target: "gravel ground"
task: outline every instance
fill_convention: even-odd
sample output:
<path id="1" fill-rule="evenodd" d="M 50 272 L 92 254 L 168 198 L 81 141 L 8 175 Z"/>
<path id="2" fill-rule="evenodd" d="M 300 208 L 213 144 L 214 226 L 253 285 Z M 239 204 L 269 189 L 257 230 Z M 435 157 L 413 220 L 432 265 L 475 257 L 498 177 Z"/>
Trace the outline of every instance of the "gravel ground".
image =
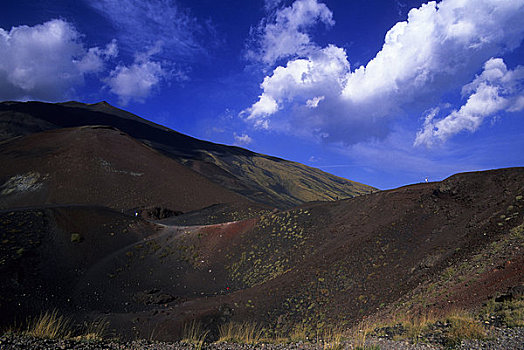
<path id="1" fill-rule="evenodd" d="M 180 343 L 150 342 L 142 340 L 129 342 L 113 341 L 102 341 L 92 342 L 68 340 L 59 340 L 41 339 L 28 336 L 14 335 L 2 335 L 0 339 L 0 350 L 6 350 L 33 349 L 37 350 L 58 349 L 103 350 L 187 350 L 196 348 L 188 344 Z M 476 340 L 466 340 L 454 347 L 455 349 L 506 350 L 524 350 L 524 328 L 499 328 L 492 331 L 490 339 L 482 341 Z M 246 345 L 247 344 L 217 343 L 205 345 L 202 349 L 217 350 L 240 350 L 255 349 L 278 350 L 324 350 L 324 346 L 311 343 L 299 343 L 268 344 Z M 406 340 L 397 341 L 372 337 L 366 340 L 366 346 L 376 345 L 381 350 L 413 350 L 436 349 L 445 349 L 444 345 L 423 343 L 413 344 Z M 342 344 L 344 349 L 354 349 L 350 341 Z"/>

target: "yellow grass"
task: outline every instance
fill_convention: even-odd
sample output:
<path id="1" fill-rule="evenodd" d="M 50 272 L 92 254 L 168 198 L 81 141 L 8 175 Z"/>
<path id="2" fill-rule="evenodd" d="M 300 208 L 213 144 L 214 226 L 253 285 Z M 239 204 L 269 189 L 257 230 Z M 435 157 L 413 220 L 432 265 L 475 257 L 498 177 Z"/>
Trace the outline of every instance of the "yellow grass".
<path id="1" fill-rule="evenodd" d="M 292 342 L 304 341 L 308 340 L 308 335 L 309 329 L 306 324 L 299 324 L 294 326 L 293 330 L 289 333 L 289 340 Z"/>
<path id="2" fill-rule="evenodd" d="M 487 336 L 486 332 L 481 323 L 476 321 L 468 312 L 457 310 L 447 316 L 447 321 L 451 324 L 448 333 L 448 339 L 452 342 L 457 342 L 463 339 L 483 339 Z"/>
<path id="3" fill-rule="evenodd" d="M 209 331 L 204 329 L 201 323 L 196 321 L 191 322 L 184 325 L 182 341 L 189 344 L 194 344 L 197 349 L 201 349 L 207 336 Z"/>
<path id="4" fill-rule="evenodd" d="M 44 313 L 33 319 L 29 320 L 27 329 L 25 333 L 34 337 L 54 339 L 59 338 L 69 338 L 71 335 L 71 322 L 63 316 L 58 314 L 57 310 L 50 311 L 52 312 L 47 311 Z"/>
<path id="5" fill-rule="evenodd" d="M 364 349 L 366 340 L 368 334 L 372 332 L 375 326 L 365 321 L 362 321 L 355 327 L 351 330 L 351 337 L 353 348 L 358 349 Z"/>
<path id="6" fill-rule="evenodd" d="M 109 322 L 104 319 L 98 319 L 91 322 L 84 323 L 84 334 L 79 336 L 75 337 L 75 340 L 79 340 L 96 341 L 102 340 L 105 336 L 107 332 L 109 326 Z"/>
<path id="7" fill-rule="evenodd" d="M 256 323 L 240 323 L 231 322 L 219 326 L 219 342 L 233 342 L 247 344 L 256 344 L 260 342 L 262 337 L 262 331 Z"/>
<path id="8" fill-rule="evenodd" d="M 340 329 L 336 328 L 327 328 L 329 329 L 325 329 L 321 335 L 323 350 L 339 350 L 343 349 L 342 339 L 343 337 L 343 333 Z"/>

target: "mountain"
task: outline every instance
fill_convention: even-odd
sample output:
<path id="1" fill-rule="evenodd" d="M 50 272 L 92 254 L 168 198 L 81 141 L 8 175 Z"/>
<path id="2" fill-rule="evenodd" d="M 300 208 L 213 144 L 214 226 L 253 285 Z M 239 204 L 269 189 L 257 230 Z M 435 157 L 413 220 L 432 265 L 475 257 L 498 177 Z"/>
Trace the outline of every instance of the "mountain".
<path id="1" fill-rule="evenodd" d="M 80 320 L 106 318 L 118 333 L 128 337 L 150 337 L 153 333 L 157 339 L 177 339 L 184 324 L 196 318 L 212 331 L 227 321 L 255 321 L 277 334 L 301 325 L 312 331 L 330 325 L 349 326 L 367 318 L 389 315 L 402 315 L 456 309 L 477 309 L 497 296 L 501 300 L 511 290 L 519 290 L 524 282 L 524 168 L 510 168 L 490 171 L 458 174 L 440 182 L 417 184 L 338 201 L 309 203 L 284 211 L 264 209 L 250 211 L 242 205 L 232 206 L 221 204 L 154 222 L 106 208 L 89 205 L 0 210 L 1 251 L 0 272 L 0 311 L 4 323 L 54 307 Z M 228 215 L 229 221 L 219 220 Z"/>
<path id="2" fill-rule="evenodd" d="M 292 207 L 310 201 L 322 201 L 348 198 L 376 191 L 373 187 L 350 181 L 298 163 L 252 152 L 238 147 L 221 145 L 196 139 L 161 126 L 114 107 L 105 102 L 90 104 L 71 102 L 52 104 L 37 102 L 2 102 L 0 106 L 0 141 L 41 131 L 92 125 L 108 125 L 123 132 L 195 171 L 218 185 L 260 204 L 283 209 Z"/>

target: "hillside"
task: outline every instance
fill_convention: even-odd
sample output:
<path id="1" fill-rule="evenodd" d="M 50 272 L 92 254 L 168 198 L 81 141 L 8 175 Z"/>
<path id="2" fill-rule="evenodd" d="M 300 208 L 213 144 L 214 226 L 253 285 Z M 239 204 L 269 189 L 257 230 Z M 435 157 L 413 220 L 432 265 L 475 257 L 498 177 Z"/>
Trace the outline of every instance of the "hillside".
<path id="1" fill-rule="evenodd" d="M 233 192 L 237 193 L 258 203 L 283 209 L 292 207 L 310 201 L 343 199 L 376 191 L 372 187 L 338 177 L 301 164 L 252 152 L 242 148 L 222 145 L 200 140 L 187 136 L 151 122 L 103 102 L 95 104 L 84 104 L 77 102 L 70 102 L 58 104 L 51 104 L 39 102 L 2 102 L 0 106 L 0 141 L 45 130 L 91 125 L 109 125 L 148 145 L 158 151 L 199 173 L 213 182 Z"/>
<path id="2" fill-rule="evenodd" d="M 215 334 L 217 326 L 228 321 L 255 321 L 265 326 L 267 332 L 286 332 L 301 324 L 311 331 L 335 324 L 348 327 L 366 318 L 444 310 L 452 308 L 478 309 L 490 299 L 520 288 L 524 282 L 524 168 L 511 168 L 483 172 L 458 174 L 441 182 L 408 186 L 340 201 L 308 204 L 285 211 L 262 212 L 242 220 L 198 226 L 198 211 L 186 214 L 192 226 L 175 226 L 172 218 L 153 223 L 99 207 L 74 207 L 8 210 L 0 212 L 3 258 L 0 265 L 0 277 L 5 282 L 0 287 L 0 313 L 4 315 L 3 322 L 10 323 L 14 318 L 54 307 L 81 320 L 105 317 L 118 332 L 129 337 L 150 337 L 152 331 L 157 339 L 176 339 L 187 322 L 196 318 Z M 204 209 L 200 218 L 204 222 L 224 212 L 223 206 Z"/>
<path id="3" fill-rule="evenodd" d="M 247 198 L 223 188 L 175 161 L 118 130 L 107 126 L 86 126 L 51 130 L 9 139 L 0 143 L 0 163 L 9 165 L 0 168 L 0 209 L 19 207 L 34 207 L 54 205 L 93 205 L 107 207 L 124 212 L 153 207 L 166 208 L 180 213 L 202 208 L 213 204 L 234 202 L 245 203 L 250 202 Z"/>

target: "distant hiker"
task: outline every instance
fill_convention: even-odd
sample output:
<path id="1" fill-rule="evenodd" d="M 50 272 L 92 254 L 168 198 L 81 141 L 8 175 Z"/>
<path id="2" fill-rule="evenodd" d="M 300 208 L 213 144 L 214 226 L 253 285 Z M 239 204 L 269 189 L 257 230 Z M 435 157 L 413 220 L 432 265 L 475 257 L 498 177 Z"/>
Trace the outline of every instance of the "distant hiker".
<path id="1" fill-rule="evenodd" d="M 425 183 L 428 183 L 428 177 L 425 178 Z"/>

